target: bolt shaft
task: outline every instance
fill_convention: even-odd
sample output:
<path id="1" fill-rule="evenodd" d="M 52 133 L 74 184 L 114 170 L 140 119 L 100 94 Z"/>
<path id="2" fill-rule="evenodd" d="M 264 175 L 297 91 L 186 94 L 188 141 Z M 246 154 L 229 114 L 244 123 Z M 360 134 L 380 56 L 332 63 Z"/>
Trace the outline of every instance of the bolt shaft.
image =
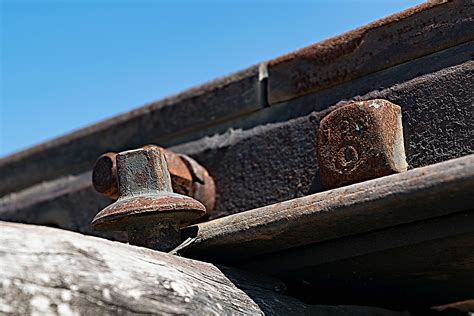
<path id="1" fill-rule="evenodd" d="M 132 226 L 127 228 L 129 243 L 133 245 L 145 247 L 159 251 L 168 252 L 175 248 L 179 245 L 181 240 L 179 223 L 175 221 L 161 221 L 163 222 L 156 223 L 156 222 L 149 224 L 137 226 Z"/>
<path id="2" fill-rule="evenodd" d="M 162 150 L 150 148 L 146 150 L 136 150 L 126 152 L 117 156 L 117 170 L 120 196 L 124 198 L 128 196 L 144 196 L 158 192 L 173 192 L 169 173 L 166 160 Z M 165 220 L 157 221 L 151 218 L 147 221 L 143 221 L 138 225 L 132 225 L 127 228 L 129 243 L 133 245 L 146 247 L 152 249 L 162 251 L 168 251 L 173 249 L 180 244 L 181 239 L 180 234 L 180 220 L 173 221 Z"/>

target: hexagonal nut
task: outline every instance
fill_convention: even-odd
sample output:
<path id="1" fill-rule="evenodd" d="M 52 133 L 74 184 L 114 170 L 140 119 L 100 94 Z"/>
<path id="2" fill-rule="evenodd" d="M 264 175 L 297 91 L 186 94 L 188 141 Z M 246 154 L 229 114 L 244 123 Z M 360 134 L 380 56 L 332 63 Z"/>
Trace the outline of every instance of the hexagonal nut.
<path id="1" fill-rule="evenodd" d="M 92 180 L 93 185 L 96 191 L 116 201 L 118 197 L 118 187 L 116 171 L 116 159 L 117 153 L 110 152 L 102 155 L 97 159 L 93 169 Z M 144 149 L 157 149 L 162 150 L 166 158 L 169 172 L 170 172 L 173 190 L 174 192 L 190 196 L 194 196 L 194 187 L 193 178 L 190 171 L 185 163 L 178 154 L 155 145 L 147 145 L 142 147 Z"/>
<path id="2" fill-rule="evenodd" d="M 354 102 L 343 106 L 333 111 L 323 118 L 320 124 L 317 143 L 318 160 L 323 186 L 328 189 L 363 181 L 407 170 L 407 165 L 404 147 L 401 108 L 397 105 L 382 99 Z"/>

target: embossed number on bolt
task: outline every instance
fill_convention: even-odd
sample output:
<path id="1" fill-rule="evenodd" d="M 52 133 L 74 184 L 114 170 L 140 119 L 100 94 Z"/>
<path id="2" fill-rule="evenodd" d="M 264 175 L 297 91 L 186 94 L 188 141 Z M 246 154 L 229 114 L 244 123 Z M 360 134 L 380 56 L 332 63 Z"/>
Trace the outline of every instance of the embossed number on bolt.
<path id="1" fill-rule="evenodd" d="M 367 101 L 355 102 L 345 105 L 331 112 L 321 122 L 318 135 L 318 159 L 323 185 L 328 189 L 408 170 L 407 166 L 403 141 L 403 133 L 400 107 L 386 100 L 377 99 Z"/>

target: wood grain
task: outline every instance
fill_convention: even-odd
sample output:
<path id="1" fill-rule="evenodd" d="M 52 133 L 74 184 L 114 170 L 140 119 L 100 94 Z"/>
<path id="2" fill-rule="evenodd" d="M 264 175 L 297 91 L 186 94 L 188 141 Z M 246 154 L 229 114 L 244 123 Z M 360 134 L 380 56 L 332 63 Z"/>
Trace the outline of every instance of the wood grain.
<path id="1" fill-rule="evenodd" d="M 311 306 L 279 293 L 284 289 L 284 284 L 275 280 L 209 264 L 129 245 L 56 229 L 29 225 L 0 222 L 0 313 L 20 315 L 28 314 L 71 315 L 169 314 L 210 315 L 256 315 L 271 314 L 276 315 L 301 314 L 338 315 L 399 315 L 401 314 L 376 308 L 356 306 Z"/>

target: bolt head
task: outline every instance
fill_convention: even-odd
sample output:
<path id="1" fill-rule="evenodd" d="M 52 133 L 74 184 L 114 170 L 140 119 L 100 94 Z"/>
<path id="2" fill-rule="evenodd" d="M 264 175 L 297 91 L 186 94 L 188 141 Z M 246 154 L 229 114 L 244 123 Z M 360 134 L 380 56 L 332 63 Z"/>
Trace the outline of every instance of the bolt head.
<path id="1" fill-rule="evenodd" d="M 158 147 L 148 147 L 118 153 L 116 158 L 117 168 L 117 176 L 119 191 L 119 199 L 98 213 L 92 222 L 93 228 L 101 230 L 125 230 L 128 226 L 143 223 L 149 224 L 154 221 L 192 221 L 205 214 L 205 207 L 199 202 L 189 197 L 178 194 L 172 192 L 171 181 L 166 160 L 162 149 Z"/>
<path id="2" fill-rule="evenodd" d="M 155 194 L 149 194 L 125 198 L 119 198 L 117 201 L 105 208 L 95 216 L 92 222 L 93 229 L 102 230 L 113 230 L 118 231 L 127 230 L 127 227 L 148 224 L 155 222 L 165 221 L 188 222 L 194 221 L 206 213 L 205 207 L 199 202 L 193 198 L 170 192 L 158 192 Z"/>
<path id="3" fill-rule="evenodd" d="M 96 191 L 114 200 L 118 200 L 118 187 L 116 169 L 116 153 L 110 152 L 102 155 L 97 159 L 93 169 L 92 182 Z M 195 187 L 191 173 L 187 165 L 181 156 L 173 152 L 155 145 L 147 145 L 142 148 L 148 149 L 152 149 L 154 148 L 163 150 L 167 163 L 171 179 L 173 190 L 177 193 L 189 196 L 195 195 Z"/>
<path id="4" fill-rule="evenodd" d="M 102 155 L 96 160 L 92 175 L 92 182 L 94 187 L 96 191 L 111 198 L 116 200 L 118 197 L 118 188 L 116 172 L 116 153 L 109 152 Z"/>
<path id="5" fill-rule="evenodd" d="M 354 102 L 343 106 L 331 112 L 321 121 L 318 136 L 317 146 L 318 158 L 321 176 L 324 187 L 328 189 L 375 178 L 407 170 L 407 166 L 403 141 L 403 133 L 400 107 L 386 100 L 378 99 L 368 101 Z"/>

